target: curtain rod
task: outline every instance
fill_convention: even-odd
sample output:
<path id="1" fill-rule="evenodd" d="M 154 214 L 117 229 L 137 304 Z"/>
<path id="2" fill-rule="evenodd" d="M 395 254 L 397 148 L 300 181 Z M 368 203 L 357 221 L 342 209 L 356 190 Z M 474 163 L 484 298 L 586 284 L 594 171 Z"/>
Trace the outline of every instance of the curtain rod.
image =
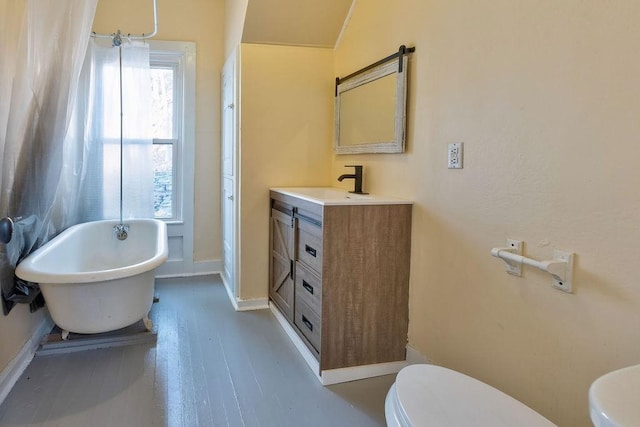
<path id="1" fill-rule="evenodd" d="M 157 8 L 157 0 L 153 0 L 153 5 L 154 27 L 153 32 L 149 34 L 142 33 L 141 35 L 135 35 L 127 34 L 125 38 L 142 40 L 154 37 L 157 33 L 158 29 Z M 92 32 L 91 36 L 101 38 L 111 38 L 115 39 L 120 37 L 121 33 L 119 29 L 116 33 L 110 34 L 103 34 Z"/>
<path id="2" fill-rule="evenodd" d="M 398 72 L 401 73 L 403 70 L 403 63 L 402 59 L 405 54 L 411 53 L 415 51 L 415 47 L 411 47 L 407 48 L 405 45 L 401 45 L 396 53 L 390 55 L 380 60 L 342 78 L 336 77 L 336 86 L 349 79 L 378 66 L 394 59 L 397 57 L 400 59 L 398 68 Z"/>

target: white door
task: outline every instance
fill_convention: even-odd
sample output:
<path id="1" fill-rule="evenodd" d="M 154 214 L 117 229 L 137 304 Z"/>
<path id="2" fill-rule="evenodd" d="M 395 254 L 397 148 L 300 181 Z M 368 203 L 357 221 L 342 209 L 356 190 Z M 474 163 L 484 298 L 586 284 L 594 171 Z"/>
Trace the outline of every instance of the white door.
<path id="1" fill-rule="evenodd" d="M 237 270 L 238 260 L 236 244 L 237 240 L 237 209 L 238 203 L 236 173 L 236 153 L 238 144 L 237 137 L 237 96 L 236 55 L 234 51 L 225 64 L 222 71 L 222 117 L 221 121 L 222 131 L 221 141 L 222 175 L 222 219 L 223 261 L 222 278 L 229 291 L 235 298 L 238 294 L 238 277 Z"/>
<path id="2" fill-rule="evenodd" d="M 222 233 L 223 241 L 223 278 L 226 284 L 233 293 L 236 296 L 234 255 L 235 233 L 235 222 L 234 213 L 235 209 L 233 185 L 233 180 L 223 176 L 223 189 L 222 193 L 223 197 L 222 203 L 223 209 L 222 215 L 223 221 Z"/>
<path id="3" fill-rule="evenodd" d="M 236 130 L 235 79 L 235 54 L 232 54 L 225 65 L 222 72 L 222 168 L 223 177 L 235 178 L 235 162 Z"/>

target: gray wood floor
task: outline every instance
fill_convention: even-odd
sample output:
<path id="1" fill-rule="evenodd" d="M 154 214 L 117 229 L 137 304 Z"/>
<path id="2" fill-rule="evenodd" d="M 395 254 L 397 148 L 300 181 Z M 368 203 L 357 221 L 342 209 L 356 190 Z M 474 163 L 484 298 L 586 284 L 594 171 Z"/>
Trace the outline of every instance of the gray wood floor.
<path id="1" fill-rule="evenodd" d="M 157 346 L 141 345 L 87 351 L 53 356 L 36 356 L 0 408 L 0 426 L 209 426 L 369 426 L 384 425 L 384 397 L 395 376 L 388 376 L 323 387 L 319 383 L 269 311 L 234 312 L 218 276 L 158 280 L 156 286 L 160 299 L 151 312 L 158 329 Z"/>

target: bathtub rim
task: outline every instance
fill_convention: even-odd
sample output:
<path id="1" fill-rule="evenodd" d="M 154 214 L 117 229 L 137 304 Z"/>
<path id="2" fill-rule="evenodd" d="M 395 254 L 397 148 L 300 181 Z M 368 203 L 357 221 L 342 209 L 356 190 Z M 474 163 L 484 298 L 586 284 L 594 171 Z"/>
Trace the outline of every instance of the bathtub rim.
<path id="1" fill-rule="evenodd" d="M 119 279 L 132 276 L 152 270 L 163 264 L 168 258 L 167 228 L 166 223 L 158 219 L 144 218 L 133 218 L 122 221 L 126 224 L 133 225 L 143 223 L 150 223 L 154 224 L 156 231 L 155 253 L 152 257 L 141 262 L 117 268 L 87 272 L 59 273 L 38 271 L 34 266 L 40 258 L 48 254 L 56 245 L 51 243 L 57 239 L 59 244 L 81 228 L 86 228 L 96 223 L 119 224 L 120 220 L 101 220 L 82 223 L 71 226 L 29 255 L 18 264 L 15 271 L 16 276 L 23 280 L 44 285 L 68 284 L 72 283 L 76 284 L 91 283 Z"/>

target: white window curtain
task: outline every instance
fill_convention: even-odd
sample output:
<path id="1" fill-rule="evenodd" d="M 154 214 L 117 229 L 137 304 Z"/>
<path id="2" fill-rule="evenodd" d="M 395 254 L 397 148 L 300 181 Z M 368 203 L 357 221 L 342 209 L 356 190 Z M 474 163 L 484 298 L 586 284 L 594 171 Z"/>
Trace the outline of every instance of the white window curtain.
<path id="1" fill-rule="evenodd" d="M 89 39 L 97 0 L 0 0 L 0 156 L 1 171 L 0 194 L 0 217 L 10 217 L 15 221 L 12 239 L 7 245 L 0 245 L 0 280 L 3 308 L 6 314 L 15 302 L 30 303 L 38 293 L 38 286 L 15 280 L 14 269 L 19 261 L 69 226 L 90 220 L 119 218 L 122 205 L 122 218 L 153 217 L 153 172 L 150 115 L 151 90 L 148 46 L 142 42 L 130 42 L 125 38 L 121 48 L 111 47 L 111 39 Z M 121 164 L 121 122 L 122 126 L 122 169 Z M 122 93 L 119 87 L 122 73 Z"/>
<path id="2" fill-rule="evenodd" d="M 63 161 L 63 142 L 69 124 L 75 97 L 75 89 L 84 58 L 98 0 L 0 0 L 0 123 L 0 163 L 2 167 L 0 187 L 0 217 L 12 217 L 15 221 L 13 237 L 8 246 L 0 245 L 0 281 L 5 313 L 15 301 L 26 302 L 34 295 L 27 289 L 17 293 L 12 270 L 20 259 L 61 231 L 63 220 L 61 215 L 65 210 L 57 201 Z"/>
<path id="3" fill-rule="evenodd" d="M 74 223 L 102 219 L 120 219 L 120 183 L 122 171 L 122 218 L 152 218 L 154 214 L 153 207 L 153 181 L 150 65 L 148 44 L 140 41 L 124 41 L 121 47 L 112 47 L 110 39 L 91 39 L 80 79 L 77 101 L 67 139 L 67 158 L 70 169 L 65 171 L 66 185 L 72 188 L 77 185 L 79 196 L 69 200 L 77 217 L 73 219 Z M 122 126 L 122 170 L 120 164 L 121 146 L 121 122 Z M 65 190 L 64 194 L 74 195 L 74 190 Z M 120 73 L 122 77 L 122 92 L 120 88 Z"/>

